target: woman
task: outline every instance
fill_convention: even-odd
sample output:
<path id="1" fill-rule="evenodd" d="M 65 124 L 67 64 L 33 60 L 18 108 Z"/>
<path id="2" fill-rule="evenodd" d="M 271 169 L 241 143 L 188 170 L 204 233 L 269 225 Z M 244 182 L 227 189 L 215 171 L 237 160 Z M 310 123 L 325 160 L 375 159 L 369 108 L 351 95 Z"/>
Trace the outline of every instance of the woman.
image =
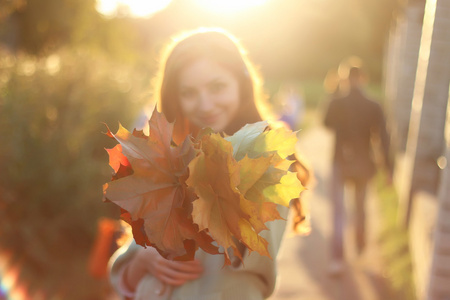
<path id="1" fill-rule="evenodd" d="M 233 37 L 221 30 L 200 30 L 183 36 L 170 45 L 162 62 L 161 72 L 157 82 L 158 109 L 163 112 L 170 122 L 175 121 L 173 138 L 176 143 L 180 142 L 187 133 L 195 134 L 200 128 L 209 127 L 216 131 L 231 135 L 247 123 L 262 121 L 258 108 L 262 99 L 261 83 L 239 44 Z M 132 243 L 119 251 L 112 260 L 111 277 L 112 283 L 126 299 L 264 299 L 271 295 L 275 287 L 276 271 L 276 257 L 287 221 L 279 220 L 267 224 L 270 230 L 260 233 L 269 243 L 269 251 L 273 260 L 255 253 L 249 254 L 242 248 L 243 261 L 236 260 L 232 266 L 223 267 L 223 257 L 219 255 L 210 255 L 200 250 L 196 251 L 196 260 L 186 262 L 165 260 L 154 248 L 143 248 Z M 295 206 L 297 214 L 295 219 L 298 226 L 305 220 L 298 200 Z M 279 211 L 283 217 L 287 218 L 287 209 L 280 206 Z M 303 167 L 304 175 L 308 175 L 307 169 Z M 298 161 L 297 166 L 303 166 Z"/>

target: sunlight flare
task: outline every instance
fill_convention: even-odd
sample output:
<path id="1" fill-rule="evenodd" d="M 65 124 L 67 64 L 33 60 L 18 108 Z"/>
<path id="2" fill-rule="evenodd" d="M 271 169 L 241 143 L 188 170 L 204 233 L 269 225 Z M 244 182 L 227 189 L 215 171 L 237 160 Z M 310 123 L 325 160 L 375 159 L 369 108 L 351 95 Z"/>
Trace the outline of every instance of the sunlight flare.
<path id="1" fill-rule="evenodd" d="M 232 13 L 240 11 L 256 6 L 262 5 L 269 0 L 245 0 L 247 1 L 239 0 L 197 0 L 198 3 L 209 10 L 217 12 L 221 12 Z"/>
<path id="2" fill-rule="evenodd" d="M 165 9 L 173 0 L 97 0 L 96 10 L 100 13 L 107 16 L 114 16 L 121 12 L 134 17 L 148 17 L 159 11 Z M 234 13 L 265 4 L 269 0 L 193 0 L 192 3 L 197 2 L 195 3 L 212 12 L 219 13 Z"/>
<path id="3" fill-rule="evenodd" d="M 153 0 L 149 1 L 143 0 L 97 0 L 97 4 L 96 7 L 97 11 L 104 15 L 111 16 L 116 14 L 120 10 L 125 11 L 132 16 L 137 17 L 146 17 L 150 16 L 155 13 L 162 10 L 168 6 L 172 0 L 159 0 L 155 1 Z"/>
<path id="4" fill-rule="evenodd" d="M 0 299 L 3 299 L 4 296 L 6 299 L 15 300 L 22 300 L 26 299 L 26 293 L 22 287 L 19 288 L 19 278 L 20 270 L 18 267 L 14 267 L 9 264 L 11 260 L 12 255 L 8 253 L 0 253 Z"/>

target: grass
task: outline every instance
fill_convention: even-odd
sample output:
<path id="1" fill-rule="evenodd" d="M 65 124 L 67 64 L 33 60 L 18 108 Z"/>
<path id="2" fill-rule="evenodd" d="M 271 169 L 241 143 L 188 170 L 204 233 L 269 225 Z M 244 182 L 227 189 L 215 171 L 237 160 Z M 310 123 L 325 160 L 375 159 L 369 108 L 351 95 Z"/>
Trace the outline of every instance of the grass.
<path id="1" fill-rule="evenodd" d="M 382 174 L 379 174 L 376 179 L 376 184 L 382 219 L 382 229 L 379 237 L 379 241 L 381 253 L 385 266 L 386 276 L 390 284 L 391 299 L 402 300 L 415 300 L 416 296 L 414 284 L 413 273 L 412 260 L 409 249 L 409 241 L 408 234 L 405 228 L 402 228 L 398 221 L 398 195 L 394 187 L 385 184 L 386 180 Z"/>

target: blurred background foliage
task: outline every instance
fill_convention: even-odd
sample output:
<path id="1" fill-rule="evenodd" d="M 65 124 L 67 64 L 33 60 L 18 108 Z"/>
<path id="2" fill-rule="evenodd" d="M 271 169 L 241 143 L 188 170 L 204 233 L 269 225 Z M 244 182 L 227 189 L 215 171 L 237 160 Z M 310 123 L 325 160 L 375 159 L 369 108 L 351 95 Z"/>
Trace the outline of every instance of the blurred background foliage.
<path id="1" fill-rule="evenodd" d="M 41 58 L 24 55 L 13 56 L 4 52 L 0 54 L 2 67 L 0 74 L 0 135 L 2 139 L 0 154 L 0 248 L 14 252 L 14 260 L 22 266 L 24 280 L 34 284 L 31 288 L 45 287 L 47 293 L 57 294 L 64 290 L 65 299 L 70 299 L 67 295 L 80 299 L 79 284 L 92 285 L 86 273 L 73 271 L 86 269 L 86 261 L 96 234 L 98 219 L 103 216 L 117 217 L 117 210 L 102 202 L 102 185 L 112 174 L 107 164 L 108 159 L 104 147 L 111 148 L 116 144 L 101 132 L 107 132 L 103 121 L 116 130 L 119 120 L 126 126 L 133 126 L 133 117 L 142 108 L 144 86 L 141 78 L 146 76 L 127 66 L 114 63 L 110 60 L 82 52 L 68 52 L 60 49 L 57 54 Z M 70 281 L 77 273 L 79 277 L 76 286 Z M 100 299 L 95 297 L 81 297 L 81 299 Z"/>
<path id="2" fill-rule="evenodd" d="M 97 222 L 102 217 L 118 218 L 116 208 L 102 202 L 102 184 L 108 181 L 111 173 L 105 148 L 111 148 L 115 143 L 104 135 L 106 122 L 114 132 L 119 121 L 130 129 L 151 99 L 150 81 L 155 72 L 161 48 L 171 35 L 183 30 L 212 26 L 227 28 L 241 40 L 266 80 L 269 94 L 273 97 L 284 81 L 294 82 L 303 93 L 308 107 L 317 108 L 325 97 L 322 82 L 328 70 L 336 67 L 342 59 L 351 55 L 359 55 L 365 62 L 372 81 L 376 84 L 382 80 L 382 56 L 392 14 L 396 10 L 397 0 L 268 0 L 265 5 L 229 14 L 210 11 L 193 0 L 175 0 L 165 9 L 148 18 L 135 18 L 120 10 L 115 17 L 106 17 L 96 12 L 96 0 L 0 0 L 0 253 L 10 253 L 12 262 L 20 267 L 19 277 L 33 294 L 45 299 L 104 299 L 105 282 L 92 280 L 87 274 L 86 266 L 97 232 Z"/>

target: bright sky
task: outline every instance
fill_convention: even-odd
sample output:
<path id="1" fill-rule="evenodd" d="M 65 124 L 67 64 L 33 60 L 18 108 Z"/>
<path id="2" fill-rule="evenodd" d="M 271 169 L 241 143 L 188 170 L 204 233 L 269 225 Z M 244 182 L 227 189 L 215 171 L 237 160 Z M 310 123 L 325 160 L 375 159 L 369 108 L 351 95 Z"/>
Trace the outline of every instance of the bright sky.
<path id="1" fill-rule="evenodd" d="M 128 8 L 132 16 L 139 17 L 147 17 L 167 7 L 172 0 L 97 0 L 97 11 L 105 15 L 114 15 L 119 6 L 123 6 Z M 193 0 L 208 9 L 215 12 L 224 12 L 231 13 L 255 6 L 262 5 L 269 0 Z"/>

